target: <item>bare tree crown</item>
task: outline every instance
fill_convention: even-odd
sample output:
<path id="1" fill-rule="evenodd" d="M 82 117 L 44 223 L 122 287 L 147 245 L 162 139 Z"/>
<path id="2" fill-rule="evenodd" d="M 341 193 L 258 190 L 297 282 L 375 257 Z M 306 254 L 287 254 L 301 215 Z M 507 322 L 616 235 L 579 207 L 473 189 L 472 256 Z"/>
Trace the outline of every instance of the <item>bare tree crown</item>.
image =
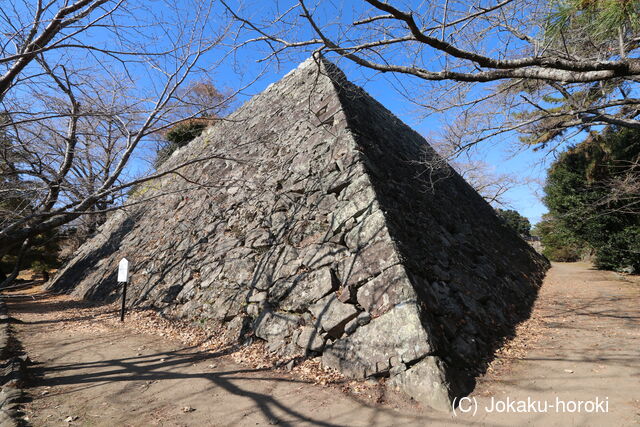
<path id="1" fill-rule="evenodd" d="M 545 145 L 553 141 L 560 142 L 583 130 L 604 125 L 612 125 L 639 128 L 638 109 L 640 101 L 634 88 L 640 72 L 638 53 L 640 1 L 621 2 L 566 0 L 492 0 L 425 2 L 362 0 L 347 7 L 336 18 L 335 7 L 319 1 L 298 0 L 288 2 L 288 8 L 281 3 L 274 15 L 263 19 L 225 3 L 229 12 L 248 30 L 250 41 L 266 43 L 268 50 L 267 57 L 282 55 L 293 49 L 308 49 L 333 53 L 358 65 L 380 72 L 412 77 L 414 82 L 433 82 L 417 89 L 415 83 L 404 93 L 407 98 L 433 112 L 451 112 L 456 118 L 464 113 L 476 123 L 460 147 L 465 148 L 485 139 L 516 131 L 526 144 Z"/>
<path id="2" fill-rule="evenodd" d="M 204 0 L 146 2 L 137 0 L 63 0 L 39 1 L 21 0 L 0 11 L 0 142 L 0 191 L 22 202 L 0 207 L 0 256 L 18 247 L 30 237 L 67 223 L 87 213 L 104 212 L 118 203 L 127 188 L 136 183 L 169 173 L 165 171 L 143 177 L 132 175 L 130 166 L 154 137 L 179 122 L 207 114 L 228 103 L 228 96 L 200 88 L 187 97 L 181 88 L 195 81 L 207 81 L 222 57 L 212 52 L 230 35 L 231 23 L 218 15 L 215 2 Z"/>

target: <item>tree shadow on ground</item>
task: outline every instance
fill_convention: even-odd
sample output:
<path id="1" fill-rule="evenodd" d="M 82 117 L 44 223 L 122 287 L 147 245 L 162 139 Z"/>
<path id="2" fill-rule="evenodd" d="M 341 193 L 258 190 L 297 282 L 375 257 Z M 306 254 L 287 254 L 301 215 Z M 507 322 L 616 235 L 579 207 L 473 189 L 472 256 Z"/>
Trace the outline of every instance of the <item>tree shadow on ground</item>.
<path id="1" fill-rule="evenodd" d="M 201 351 L 195 346 L 182 347 L 169 351 L 159 351 L 150 346 L 147 354 L 118 357 L 101 357 L 100 345 L 114 342 L 126 347 L 121 331 L 115 330 L 93 337 L 81 332 L 77 336 L 66 339 L 62 345 L 70 346 L 58 360 L 67 359 L 66 355 L 85 350 L 92 356 L 88 361 L 68 363 L 51 362 L 45 363 L 34 363 L 29 369 L 31 378 L 26 389 L 32 399 L 68 394 L 68 399 L 76 399 L 91 388 L 122 383 L 122 396 L 126 397 L 126 393 L 133 384 L 148 383 L 158 384 L 162 388 L 172 388 L 176 380 L 193 381 L 200 384 L 188 393 L 210 395 L 212 404 L 218 400 L 214 397 L 221 391 L 248 400 L 254 411 L 258 411 L 270 424 L 287 425 L 307 424 L 322 426 L 336 426 L 344 423 L 325 420 L 337 418 L 335 413 L 313 415 L 313 411 L 300 408 L 303 392 L 291 393 L 288 388 L 284 397 L 270 392 L 279 384 L 296 384 L 295 390 L 300 390 L 304 387 L 314 387 L 312 382 L 295 378 L 283 372 L 269 368 L 246 368 L 231 362 L 223 357 L 238 349 L 233 347 L 225 348 L 215 352 Z M 10 303 L 13 313 L 48 313 L 48 317 L 66 312 L 72 315 L 55 321 L 24 321 L 20 325 L 23 331 L 46 331 L 50 324 L 58 321 L 70 323 L 70 329 L 93 316 L 73 316 L 74 308 L 85 308 L 94 306 L 83 301 L 70 301 L 50 302 L 40 301 L 45 297 L 14 294 Z M 378 406 L 355 396 L 350 396 L 339 391 L 337 383 L 335 391 L 340 393 L 340 399 L 348 399 L 354 403 L 350 406 L 361 412 L 372 423 L 382 416 L 386 418 L 395 413 L 392 409 Z M 402 414 L 402 419 L 408 422 L 423 422 L 429 419 L 428 415 Z M 28 390 L 51 387 L 50 391 L 45 397 Z M 242 423 L 242 415 L 229 406 L 230 417 L 239 417 L 237 421 Z M 206 362 L 214 362 L 220 365 L 219 371 L 205 368 Z M 206 380 L 210 384 L 202 390 L 202 380 Z M 337 417 L 348 416 L 346 412 Z M 316 393 L 312 390 L 303 393 Z"/>

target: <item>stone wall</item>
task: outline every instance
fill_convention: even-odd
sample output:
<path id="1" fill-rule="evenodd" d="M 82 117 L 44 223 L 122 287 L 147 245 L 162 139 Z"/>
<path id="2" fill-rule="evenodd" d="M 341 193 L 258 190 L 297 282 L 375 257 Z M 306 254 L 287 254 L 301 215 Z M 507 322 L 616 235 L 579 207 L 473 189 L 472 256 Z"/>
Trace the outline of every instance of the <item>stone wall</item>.
<path id="1" fill-rule="evenodd" d="M 204 159 L 175 174 L 137 189 L 136 201 L 149 200 L 113 214 L 93 240 L 86 243 L 49 286 L 52 290 L 71 291 L 86 298 L 108 300 L 118 296 L 115 274 L 118 261 L 127 256 L 133 268 L 129 305 L 154 307 L 172 316 L 215 323 L 230 342 L 251 334 L 267 341 L 269 349 L 283 357 L 321 354 L 323 363 L 357 379 L 375 375 L 387 376 L 415 398 L 436 407 L 447 408 L 452 396 L 467 392 L 471 380 L 502 339 L 512 333 L 515 324 L 527 316 L 548 263 L 497 218 L 490 207 L 448 166 L 428 178 L 420 161 L 435 156 L 424 140 L 359 88 L 349 83 L 334 65 L 322 59 L 307 61 L 171 157 L 163 167 L 166 171 L 187 160 Z"/>

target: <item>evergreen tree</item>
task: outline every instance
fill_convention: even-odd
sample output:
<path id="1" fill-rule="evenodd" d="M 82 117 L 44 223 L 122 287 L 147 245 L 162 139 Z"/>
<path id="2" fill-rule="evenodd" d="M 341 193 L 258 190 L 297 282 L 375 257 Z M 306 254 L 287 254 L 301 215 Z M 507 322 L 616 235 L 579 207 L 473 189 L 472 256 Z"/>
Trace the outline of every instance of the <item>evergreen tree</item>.
<path id="1" fill-rule="evenodd" d="M 549 170 L 545 190 L 545 202 L 559 230 L 554 238 L 564 236 L 566 247 L 570 247 L 581 240 L 595 251 L 595 263 L 598 268 L 613 269 L 630 268 L 640 272 L 640 215 L 626 199 L 618 198 L 612 190 L 616 181 L 638 180 L 638 164 L 640 157 L 640 132 L 628 129 L 608 128 L 600 133 L 593 133 L 584 141 L 561 155 Z M 552 238 L 549 232 L 543 234 L 543 240 Z M 556 242 L 556 246 L 561 247 L 560 242 Z"/>
<path id="2" fill-rule="evenodd" d="M 530 237 L 531 224 L 529 220 L 514 210 L 504 210 L 499 208 L 495 210 L 499 217 L 504 220 L 506 224 L 520 235 L 524 237 Z"/>

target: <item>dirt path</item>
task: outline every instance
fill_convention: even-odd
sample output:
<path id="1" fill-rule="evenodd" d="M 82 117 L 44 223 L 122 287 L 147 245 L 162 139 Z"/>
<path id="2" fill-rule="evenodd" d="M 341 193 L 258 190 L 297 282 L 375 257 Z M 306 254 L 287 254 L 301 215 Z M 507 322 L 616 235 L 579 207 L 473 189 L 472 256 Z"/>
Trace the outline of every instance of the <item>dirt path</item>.
<path id="1" fill-rule="evenodd" d="M 591 425 L 640 425 L 640 277 L 625 279 L 614 273 L 594 270 L 584 263 L 556 263 L 548 273 L 531 317 L 519 330 L 520 334 L 510 345 L 519 349 L 515 353 L 524 353 L 520 360 L 510 361 L 508 354 L 496 361 L 497 370 L 481 380 L 471 397 L 476 399 L 478 409 L 476 415 L 462 418 L 498 425 L 542 424 L 546 426 Z M 512 400 L 541 402 L 540 407 L 543 411 L 547 402 L 546 412 L 490 414 L 485 408 L 493 408 L 492 400 L 506 402 L 508 398 Z M 608 412 L 588 412 L 589 407 L 571 412 L 578 403 L 596 400 L 608 402 Z"/>
<path id="2" fill-rule="evenodd" d="M 590 270 L 586 264 L 556 264 L 549 274 L 531 319 L 520 328 L 520 334 L 496 360 L 495 369 L 479 382 L 477 389 L 463 405 L 463 409 L 478 407 L 476 414 L 445 414 L 420 409 L 393 394 L 384 394 L 375 387 L 347 395 L 337 386 L 314 385 L 281 371 L 251 368 L 237 363 L 228 355 L 202 352 L 170 339 L 121 327 L 109 310 L 87 307 L 66 297 L 15 293 L 8 298 L 11 314 L 21 322 L 14 326 L 39 376 L 28 390 L 31 400 L 24 408 L 31 425 L 189 425 L 414 425 L 482 422 L 489 425 L 518 425 L 540 423 L 547 425 L 637 425 L 640 421 L 640 281 L 623 281 L 613 273 Z M 608 402 L 608 413 L 557 413 L 556 409 L 547 408 L 547 413 L 487 413 L 494 400 L 505 402 L 508 398 L 514 401 L 530 399 L 555 405 L 558 399 L 572 410 L 570 401 L 604 399 Z"/>

